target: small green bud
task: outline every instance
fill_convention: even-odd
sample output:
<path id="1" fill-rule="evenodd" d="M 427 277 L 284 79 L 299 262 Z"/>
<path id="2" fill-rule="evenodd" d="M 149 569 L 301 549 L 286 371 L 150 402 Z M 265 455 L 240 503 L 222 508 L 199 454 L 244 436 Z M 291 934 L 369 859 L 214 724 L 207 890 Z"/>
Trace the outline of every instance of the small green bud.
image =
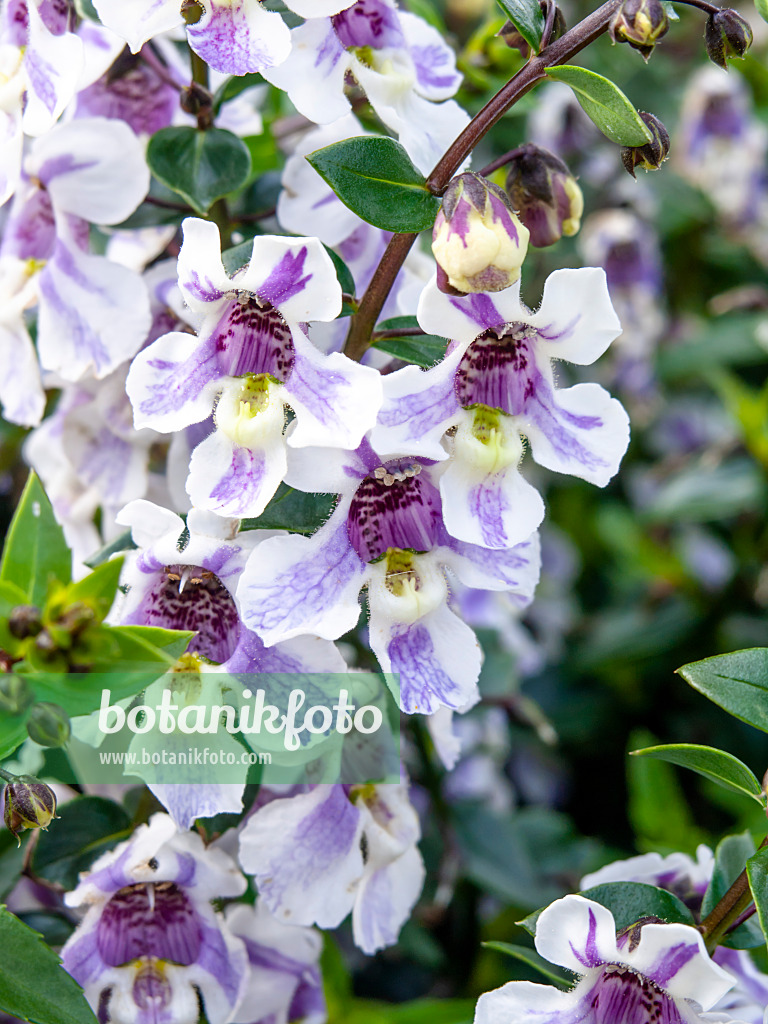
<path id="1" fill-rule="evenodd" d="M 668 17 L 660 0 L 624 0 L 611 21 L 608 29 L 613 42 L 625 42 L 640 52 L 646 62 L 647 62 L 658 40 L 665 35 L 669 27 Z"/>
<path id="2" fill-rule="evenodd" d="M 4 822 L 11 833 L 18 839 L 19 832 L 28 829 L 41 828 L 45 830 L 56 815 L 56 797 L 51 788 L 31 775 L 22 775 L 6 785 L 4 792 Z"/>
<path id="3" fill-rule="evenodd" d="M 21 715 L 34 703 L 34 693 L 24 678 L 12 672 L 0 675 L 0 712 L 10 715 Z"/>
<path id="4" fill-rule="evenodd" d="M 186 25 L 190 26 L 198 23 L 204 14 L 204 7 L 196 0 L 182 0 L 180 11 L 182 17 Z"/>
<path id="5" fill-rule="evenodd" d="M 33 708 L 27 723 L 28 736 L 35 742 L 44 747 L 61 747 L 69 740 L 71 733 L 71 726 L 67 713 L 59 705 L 49 702 L 39 702 Z"/>
<path id="6" fill-rule="evenodd" d="M 641 118 L 651 132 L 653 137 L 651 141 L 639 147 L 623 147 L 621 151 L 621 157 L 624 167 L 635 178 L 635 168 L 639 166 L 647 170 L 658 169 L 667 158 L 669 153 L 670 143 L 669 135 L 663 123 L 655 116 L 646 112 L 639 112 Z"/>
<path id="7" fill-rule="evenodd" d="M 709 15 L 705 30 L 705 42 L 708 55 L 711 61 L 720 67 L 727 70 L 726 58 L 731 57 L 743 58 L 753 41 L 753 33 L 749 23 L 733 9 L 722 9 Z"/>
<path id="8" fill-rule="evenodd" d="M 41 613 L 38 607 L 30 605 L 22 605 L 12 609 L 8 622 L 8 628 L 12 635 L 18 639 L 25 639 L 38 634 L 42 628 Z"/>

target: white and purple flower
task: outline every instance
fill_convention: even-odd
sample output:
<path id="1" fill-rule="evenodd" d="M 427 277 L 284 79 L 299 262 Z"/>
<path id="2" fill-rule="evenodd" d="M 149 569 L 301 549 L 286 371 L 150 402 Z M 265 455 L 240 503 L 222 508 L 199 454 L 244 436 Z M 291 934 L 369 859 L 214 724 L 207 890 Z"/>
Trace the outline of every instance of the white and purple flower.
<path id="1" fill-rule="evenodd" d="M 328 522 L 310 538 L 293 536 L 269 539 L 259 546 L 258 555 L 249 559 L 237 589 L 244 622 L 269 645 L 307 632 L 333 639 L 354 628 L 360 615 L 359 592 L 366 586 L 370 612 L 369 641 L 383 670 L 400 675 L 399 699 L 402 710 L 430 714 L 442 705 L 460 711 L 476 702 L 481 653 L 473 632 L 448 606 L 447 568 L 470 587 L 510 591 L 520 606 L 530 602 L 540 573 L 537 535 L 502 553 L 458 541 L 444 530 L 444 510 L 433 465 L 423 458 L 382 459 L 366 439 L 355 452 L 295 450 L 287 481 L 302 490 L 338 493 L 339 501 Z"/>
<path id="2" fill-rule="evenodd" d="M 155 1024 L 159 1021 L 172 1021 L 176 1024 L 197 1024 L 202 1006 L 210 1024 L 225 1024 L 233 1018 L 247 984 L 248 959 L 244 943 L 229 931 L 221 914 L 213 911 L 212 899 L 241 896 L 247 883 L 231 858 L 221 851 L 206 847 L 197 833 L 181 833 L 168 815 L 157 814 L 128 840 L 100 857 L 83 877 L 78 887 L 64 898 L 68 906 L 86 909 L 84 918 L 61 952 L 64 966 L 80 985 L 99 1020 L 116 1024 Z"/>
<path id="3" fill-rule="evenodd" d="M 7 405 L 6 416 L 31 426 L 40 411 L 40 387 L 37 360 L 30 352 L 32 343 L 23 318 L 23 310 L 33 304 L 30 289 L 34 283 L 38 305 L 37 351 L 41 368 L 66 381 L 76 381 L 89 374 L 102 379 L 131 357 L 145 340 L 152 320 L 147 289 L 137 273 L 90 252 L 89 224 L 116 224 L 131 214 L 147 193 L 149 176 L 141 144 L 126 123 L 100 118 L 83 118 L 56 127 L 32 144 L 25 164 L 26 182 L 16 193 L 5 227 L 0 254 L 3 260 L 13 259 L 23 272 L 16 284 L 16 310 L 13 321 L 4 318 L 4 333 L 27 352 L 20 358 L 4 360 L 0 390 Z M 37 396 L 31 403 L 25 397 Z"/>
<path id="4" fill-rule="evenodd" d="M 446 527 L 453 536 L 468 543 L 495 549 L 509 548 L 528 537 L 540 525 L 545 511 L 541 497 L 517 470 L 523 453 L 522 435 L 528 438 L 534 460 L 548 469 L 581 477 L 602 487 L 614 476 L 629 441 L 629 420 L 622 406 L 596 383 L 581 383 L 566 389 L 555 387 L 553 364 L 557 360 L 589 365 L 602 354 L 622 329 L 610 301 L 603 269 L 557 270 L 547 280 L 540 309 L 532 314 L 520 300 L 519 282 L 499 293 L 454 296 L 442 293 L 434 280 L 424 290 L 418 312 L 420 326 L 427 332 L 452 339 L 446 358 L 426 372 L 412 365 L 384 377 L 385 400 L 372 439 L 375 446 L 391 452 L 407 452 L 437 460 L 453 456 L 440 481 Z"/>
<path id="5" fill-rule="evenodd" d="M 273 84 L 284 90 L 299 111 L 317 124 L 330 124 L 349 113 L 350 104 L 344 92 L 350 74 L 361 87 L 379 117 L 397 136 L 418 168 L 426 174 L 469 121 L 468 116 L 452 98 L 463 78 L 456 68 L 455 56 L 438 31 L 413 14 L 399 10 L 393 0 L 359 0 L 331 18 L 321 16 L 319 9 L 302 25 L 291 31 L 293 47 L 290 56 L 278 67 L 269 69 L 264 76 Z"/>
<path id="6" fill-rule="evenodd" d="M 229 75 L 241 75 L 263 71 L 283 62 L 291 50 L 290 32 L 278 13 L 264 9 L 260 0 L 217 0 L 200 6 L 199 20 L 187 24 L 187 38 L 192 49 L 214 69 Z M 183 3 L 179 0 L 96 0 L 95 6 L 102 23 L 127 42 L 134 53 L 153 37 L 184 25 Z M 337 14 L 352 0 L 289 0 L 286 6 L 302 17 L 313 18 Z M 196 5 L 187 4 L 193 11 Z"/>
<path id="7" fill-rule="evenodd" d="M 367 954 L 393 944 L 419 896 L 424 880 L 424 866 L 416 844 L 420 836 L 418 818 L 410 803 L 406 784 L 370 785 L 317 785 L 293 796 L 275 799 L 257 810 L 247 821 L 240 836 L 240 863 L 255 878 L 260 897 L 275 916 L 285 923 L 335 928 L 351 911 L 354 940 Z"/>
<path id="8" fill-rule="evenodd" d="M 328 1018 L 319 963 L 323 943 L 321 933 L 315 929 L 283 924 L 270 913 L 263 902 L 259 901 L 255 907 L 239 904 L 226 908 L 225 917 L 228 928 L 245 943 L 250 966 L 248 983 L 235 1020 L 237 1024 L 322 1024 Z"/>
<path id="9" fill-rule="evenodd" d="M 171 433 L 208 417 L 213 410 L 216 430 L 193 451 L 187 489 L 194 505 L 228 517 L 259 516 L 275 492 L 286 471 L 286 404 L 296 416 L 287 443 L 293 446 L 356 447 L 374 422 L 381 402 L 381 382 L 377 371 L 356 364 L 340 354 L 322 355 L 306 337 L 305 322 L 312 320 L 331 321 L 341 310 L 341 290 L 331 261 L 317 238 L 294 239 L 258 235 L 249 264 L 229 278 L 221 262 L 218 229 L 209 222 L 188 218 L 184 223 L 184 242 L 179 259 L 179 286 L 198 324 L 198 337 L 176 332 L 164 335 L 137 356 L 127 379 L 127 390 L 134 407 L 135 424 Z"/>
<path id="10" fill-rule="evenodd" d="M 649 1020 L 665 1024 L 687 1024 L 714 1019 L 704 1016 L 732 987 L 734 979 L 708 957 L 701 934 L 691 926 L 674 923 L 641 922 L 617 936 L 613 914 L 603 906 L 577 895 L 569 895 L 547 907 L 536 922 L 535 948 L 543 958 L 576 974 L 580 980 L 570 991 L 524 981 L 512 982 L 479 998 L 474 1024 L 522 1024 L 529 1021 L 538 1024 L 648 1024 Z"/>

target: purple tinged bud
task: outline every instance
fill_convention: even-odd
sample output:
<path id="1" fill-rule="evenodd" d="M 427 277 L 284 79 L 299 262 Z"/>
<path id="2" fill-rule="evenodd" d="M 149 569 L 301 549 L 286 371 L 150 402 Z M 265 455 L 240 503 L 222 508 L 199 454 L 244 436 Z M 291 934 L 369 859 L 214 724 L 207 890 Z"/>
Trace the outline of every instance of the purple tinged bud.
<path id="1" fill-rule="evenodd" d="M 61 747 L 69 740 L 71 733 L 71 725 L 66 711 L 57 704 L 50 702 L 38 702 L 32 710 L 27 725 L 27 731 L 30 738 L 35 742 L 44 747 Z"/>
<path id="2" fill-rule="evenodd" d="M 733 9 L 723 9 L 710 14 L 705 29 L 705 42 L 708 55 L 711 61 L 720 67 L 727 70 L 726 58 L 731 57 L 743 58 L 753 41 L 753 32 L 748 22 Z"/>
<path id="3" fill-rule="evenodd" d="M 610 22 L 609 32 L 613 42 L 625 42 L 639 51 L 647 62 L 658 40 L 665 35 L 669 27 L 668 17 L 660 0 L 625 0 Z"/>
<path id="4" fill-rule="evenodd" d="M 530 46 L 511 21 L 507 21 L 497 33 L 510 49 L 517 49 L 523 58 L 527 58 L 530 53 Z M 552 29 L 548 42 L 551 43 L 562 36 L 567 31 L 567 25 L 562 10 L 558 6 L 555 11 Z M 546 4 L 543 0 L 540 4 L 543 13 L 546 17 Z"/>
<path id="5" fill-rule="evenodd" d="M 448 185 L 433 230 L 432 250 L 437 262 L 437 285 L 443 292 L 454 294 L 501 291 L 517 281 L 527 251 L 529 232 L 516 216 L 505 193 L 478 174 L 467 172 L 456 177 Z"/>
<path id="6" fill-rule="evenodd" d="M 56 808 L 56 797 L 51 788 L 33 776 L 20 775 L 6 785 L 4 792 L 4 820 L 7 828 L 18 839 L 19 832 L 28 829 L 40 828 L 46 829 L 55 816 Z"/>
<path id="7" fill-rule="evenodd" d="M 34 703 L 34 693 L 24 678 L 11 672 L 0 676 L 0 712 L 9 715 L 21 715 Z"/>
<path id="8" fill-rule="evenodd" d="M 583 195 L 575 179 L 564 162 L 550 152 L 529 142 L 519 148 L 510 162 L 506 185 L 510 201 L 518 216 L 530 233 L 530 244 L 536 247 L 544 247 L 554 244 L 564 235 L 569 238 L 578 232 L 584 207 Z"/>
<path id="9" fill-rule="evenodd" d="M 640 112 L 640 117 L 651 132 L 653 140 L 639 147 L 623 147 L 621 151 L 621 157 L 624 167 L 635 178 L 635 168 L 639 166 L 647 170 L 658 169 L 667 158 L 669 153 L 670 143 L 669 134 L 660 119 L 647 112 Z"/>

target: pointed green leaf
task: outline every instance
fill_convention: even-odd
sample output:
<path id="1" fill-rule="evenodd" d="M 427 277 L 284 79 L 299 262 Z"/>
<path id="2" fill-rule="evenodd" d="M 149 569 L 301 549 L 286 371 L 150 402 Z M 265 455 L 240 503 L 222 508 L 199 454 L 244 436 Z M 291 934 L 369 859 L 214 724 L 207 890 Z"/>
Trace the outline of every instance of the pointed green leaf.
<path id="1" fill-rule="evenodd" d="M 768 0 L 755 0 L 755 6 L 757 11 L 760 16 L 764 21 L 768 21 Z"/>
<path id="2" fill-rule="evenodd" d="M 67 603 L 71 604 L 80 601 L 84 602 L 95 611 L 99 622 L 104 619 L 112 606 L 117 590 L 123 562 L 123 558 L 115 558 L 101 564 L 87 576 L 69 587 L 66 596 Z"/>
<path id="3" fill-rule="evenodd" d="M 36 1024 L 96 1024 L 96 1019 L 86 1000 L 81 988 L 60 965 L 60 958 L 44 943 L 39 935 L 3 907 L 0 910 L 0 949 L 2 953 L 0 964 L 0 1010 L 13 1017 Z"/>
<path id="4" fill-rule="evenodd" d="M 42 606 L 51 578 L 67 584 L 71 579 L 71 554 L 66 543 L 62 529 L 55 519 L 51 505 L 35 472 L 31 472 L 9 529 L 0 564 L 0 580 L 10 582 L 23 590 L 31 604 Z"/>
<path id="5" fill-rule="evenodd" d="M 755 904 L 757 915 L 764 937 L 768 942 L 768 847 L 761 847 L 747 862 L 747 873 L 750 887 Z"/>
<path id="6" fill-rule="evenodd" d="M 203 131 L 190 127 L 167 127 L 154 134 L 150 140 L 147 150 L 147 159 L 150 169 L 157 179 L 180 195 L 201 215 L 205 215 L 216 200 L 229 194 L 245 184 L 251 171 L 251 158 L 247 146 L 233 133 L 216 128 Z"/>
<path id="7" fill-rule="evenodd" d="M 763 731 L 768 733 L 768 648 L 755 648 L 709 658 L 683 666 L 676 671 L 694 688 L 734 716 Z"/>
<path id="8" fill-rule="evenodd" d="M 733 755 L 712 747 L 683 743 L 677 744 L 654 746 L 639 750 L 631 751 L 632 755 L 654 758 L 684 767 L 686 767 L 725 788 L 751 797 L 762 805 L 764 803 L 761 785 L 751 770 Z"/>
<path id="9" fill-rule="evenodd" d="M 363 219 L 384 230 L 395 232 L 417 232 L 432 227 L 441 202 L 425 186 L 425 179 L 412 163 L 401 144 L 390 138 L 375 135 L 345 140 L 309 154 L 306 158 L 330 186 L 341 201 Z"/>
<path id="10" fill-rule="evenodd" d="M 336 500 L 335 495 L 306 493 L 293 489 L 282 483 L 260 517 L 242 520 L 242 530 L 263 529 L 267 530 L 282 529 L 295 533 L 310 535 L 322 526 L 332 511 Z"/>
<path id="11" fill-rule="evenodd" d="M 395 336 L 384 338 L 375 338 L 371 346 L 405 362 L 428 368 L 444 357 L 448 343 L 447 339 L 429 334 L 421 334 L 413 336 Z M 384 331 L 407 330 L 419 327 L 416 317 L 412 316 L 393 317 L 376 325 L 376 332 Z"/>
<path id="12" fill-rule="evenodd" d="M 537 971 L 551 982 L 562 989 L 571 987 L 573 979 L 563 970 L 557 967 L 546 960 L 532 948 L 512 944 L 500 941 L 488 941 L 482 943 L 483 947 L 500 952 L 523 962 Z"/>
<path id="13" fill-rule="evenodd" d="M 540 43 L 544 28 L 545 21 L 539 0 L 497 0 L 499 5 L 512 23 L 534 52 L 538 52 Z"/>
<path id="14" fill-rule="evenodd" d="M 90 568 L 94 569 L 111 559 L 112 555 L 134 549 L 138 546 L 133 542 L 131 529 L 127 529 L 112 541 L 102 547 L 87 559 L 84 560 L 84 564 Z"/>
<path id="15" fill-rule="evenodd" d="M 546 73 L 551 79 L 563 82 L 570 86 L 584 111 L 609 140 L 621 146 L 642 146 L 651 140 L 651 133 L 628 98 L 613 82 L 593 72 L 577 66 L 563 65 L 547 68 Z"/>

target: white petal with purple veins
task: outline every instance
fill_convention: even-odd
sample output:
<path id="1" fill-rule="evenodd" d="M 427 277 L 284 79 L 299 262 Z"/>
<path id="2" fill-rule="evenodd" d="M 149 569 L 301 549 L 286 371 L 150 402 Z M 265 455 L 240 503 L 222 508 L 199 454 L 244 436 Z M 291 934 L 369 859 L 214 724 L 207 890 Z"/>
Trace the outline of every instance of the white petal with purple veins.
<path id="1" fill-rule="evenodd" d="M 428 100 L 445 100 L 454 95 L 461 84 L 462 76 L 456 69 L 456 60 L 454 51 L 445 41 L 441 33 L 421 18 L 402 9 L 397 15 L 415 68 L 416 80 L 415 89 Z"/>
<path id="2" fill-rule="evenodd" d="M 383 401 L 376 425 L 371 434 L 372 445 L 378 450 L 388 454 L 413 453 L 438 461 L 447 458 L 447 453 L 441 443 L 445 431 L 461 419 L 462 413 L 455 390 L 454 376 L 464 351 L 458 347 L 433 368 L 425 371 L 415 366 L 405 367 L 383 377 Z"/>
<path id="3" fill-rule="evenodd" d="M 197 218 L 186 218 L 182 225 L 183 241 L 178 260 L 178 280 L 184 299 L 195 313 L 207 314 L 211 304 L 216 302 L 232 289 L 232 283 L 223 266 L 221 259 L 221 245 L 218 227 L 213 223 Z"/>
<path id="4" fill-rule="evenodd" d="M 472 435 L 462 422 L 454 439 L 454 455 L 440 479 L 440 491 L 443 502 L 443 515 L 448 532 L 459 540 L 489 548 L 502 549 L 511 547 L 529 538 L 540 525 L 544 517 L 544 504 L 539 492 L 519 473 L 518 462 L 523 450 L 517 430 L 513 423 L 507 428 L 512 432 L 509 446 L 513 455 L 497 460 L 502 464 L 498 467 L 488 463 L 488 446 L 470 436 L 467 441 L 462 434 Z"/>
<path id="5" fill-rule="evenodd" d="M 166 433 L 177 431 L 190 424 L 202 421 L 211 414 L 215 393 L 221 388 L 215 346 L 207 342 L 200 343 L 196 337 L 187 333 L 173 332 L 160 338 L 137 355 L 131 366 L 126 383 L 126 389 L 134 409 L 134 421 L 137 429 L 147 426 Z"/>
<path id="6" fill-rule="evenodd" d="M 187 491 L 194 505 L 230 517 L 260 516 L 284 476 L 286 464 L 285 444 L 282 437 L 283 409 L 279 402 L 279 422 L 272 431 L 263 431 L 260 439 L 248 437 L 247 444 L 241 444 L 220 427 L 196 447 L 191 457 Z M 218 414 L 222 401 L 228 400 L 225 394 L 217 407 Z"/>
<path id="7" fill-rule="evenodd" d="M 0 207 L 14 194 L 20 180 L 23 142 L 23 133 L 21 123 L 21 96 L 17 108 L 9 111 L 0 109 Z"/>
<path id="8" fill-rule="evenodd" d="M 279 67 L 269 69 L 263 74 L 267 81 L 285 91 L 299 112 L 317 124 L 329 124 L 348 114 L 351 106 L 344 94 L 345 75 L 352 61 L 339 40 L 330 19 L 313 18 L 291 31 L 292 49 L 290 55 Z"/>
<path id="9" fill-rule="evenodd" d="M 438 289 L 435 277 L 424 288 L 420 301 L 417 314 L 420 325 L 425 332 L 449 338 L 461 343 L 469 343 L 487 329 L 528 319 L 528 313 L 519 299 L 520 280 L 502 291 L 489 295 L 482 293 L 460 296 L 447 295 Z"/>
<path id="10" fill-rule="evenodd" d="M 288 463 L 285 480 L 289 486 L 308 492 L 335 494 L 349 493 L 354 490 L 360 480 L 366 476 L 370 468 L 358 450 L 348 450 L 336 448 L 305 448 L 288 446 Z M 288 438 L 293 430 L 292 424 L 288 429 Z"/>
<path id="11" fill-rule="evenodd" d="M 37 342 L 41 365 L 58 373 L 64 380 L 76 380 L 88 371 L 101 379 L 131 357 L 145 340 L 151 321 L 148 294 L 144 283 L 139 275 L 104 258 L 82 252 L 61 230 L 53 255 L 39 276 L 40 293 Z"/>
<path id="12" fill-rule="evenodd" d="M 621 333 L 621 325 L 612 305 L 608 290 L 605 272 L 602 268 L 558 269 L 548 277 L 544 287 L 542 302 L 539 311 L 527 317 L 527 321 L 538 329 L 539 337 L 537 344 L 544 355 L 554 359 L 562 359 L 582 365 L 592 364 Z"/>
<path id="13" fill-rule="evenodd" d="M 289 444 L 295 447 L 320 445 L 352 449 L 357 447 L 366 433 L 375 423 L 382 399 L 381 376 L 377 370 L 357 364 L 340 353 L 321 354 L 299 330 L 292 332 L 296 357 L 294 365 L 285 387 L 286 398 L 296 414 L 296 426 L 289 438 Z"/>
<path id="14" fill-rule="evenodd" d="M 135 134 L 123 121 L 95 117 L 77 119 L 56 127 L 35 143 L 26 165 L 27 172 L 40 180 L 47 189 L 56 212 L 75 215 L 97 224 L 114 224 L 125 220 L 140 204 L 149 189 L 149 173 L 144 154 L 144 148 Z"/>
<path id="15" fill-rule="evenodd" d="M 198 783 L 187 785 L 180 782 L 168 783 L 149 782 L 148 787 L 167 810 L 180 829 L 190 829 L 197 818 L 211 817 L 220 813 L 232 813 L 239 814 L 242 810 L 242 799 L 243 787 L 235 784 L 217 783 Z"/>
<path id="16" fill-rule="evenodd" d="M 27 8 L 29 19 L 29 31 L 28 44 L 24 53 L 24 66 L 28 84 L 23 119 L 24 134 L 39 137 L 50 130 L 74 94 L 83 64 L 83 43 L 78 37 L 69 32 L 54 36 L 45 26 L 34 3 L 28 3 Z"/>
<path id="17" fill-rule="evenodd" d="M 317 238 L 292 239 L 280 236 L 262 235 L 254 239 L 254 251 L 248 266 L 235 277 L 232 286 L 249 292 L 278 309 L 287 322 L 295 324 L 310 320 L 331 321 L 341 312 L 341 290 L 332 261 Z"/>
<path id="18" fill-rule="evenodd" d="M 131 528 L 134 543 L 139 547 L 148 547 L 165 535 L 170 534 L 178 539 L 184 531 L 184 522 L 180 516 L 168 509 L 164 508 L 144 499 L 138 499 L 127 504 L 116 516 L 116 523 Z"/>
<path id="19" fill-rule="evenodd" d="M 286 923 L 305 925 L 316 924 L 324 928 L 335 928 L 352 909 L 354 898 L 353 886 L 363 873 L 363 857 L 360 846 L 363 816 L 348 798 L 341 785 L 319 785 L 309 792 L 286 799 L 277 799 L 256 811 L 245 824 L 240 836 L 240 861 L 244 869 L 255 878 L 260 897 L 277 919 Z"/>
<path id="20" fill-rule="evenodd" d="M 295 536 L 266 539 L 246 564 L 237 592 L 243 621 L 269 645 L 308 632 L 329 639 L 335 639 L 354 627 L 359 617 L 358 595 L 366 576 L 366 567 L 349 542 L 346 520 L 348 506 L 341 505 L 326 525 L 310 538 Z"/>
<path id="21" fill-rule="evenodd" d="M 45 394 L 41 385 L 37 354 L 24 322 L 20 319 L 17 324 L 0 324 L 0 401 L 3 407 L 3 417 L 10 422 L 29 427 L 39 423 L 45 408 Z"/>
<path id="22" fill-rule="evenodd" d="M 101 22 L 118 36 L 126 41 L 134 53 L 138 52 L 144 43 L 156 36 L 183 24 L 179 3 L 175 0 L 95 0 L 95 6 Z"/>
<path id="23" fill-rule="evenodd" d="M 615 474 L 629 443 L 629 418 L 622 405 L 596 383 L 585 383 L 566 389 L 556 389 L 543 381 L 520 420 L 521 428 L 528 435 L 534 460 L 551 470 L 574 475 L 604 487 Z"/>
<path id="24" fill-rule="evenodd" d="M 329 17 L 350 7 L 354 0 L 288 0 L 286 6 L 303 18 L 308 19 L 314 18 Z"/>
<path id="25" fill-rule="evenodd" d="M 513 601 L 521 607 L 527 606 L 532 599 L 539 579 L 541 565 L 540 544 L 537 532 L 525 541 L 507 550 L 494 550 L 446 537 L 446 546 L 441 551 L 441 557 L 467 587 L 480 590 L 509 591 Z"/>
<path id="26" fill-rule="evenodd" d="M 214 1 L 205 6 L 203 15 L 197 23 L 188 27 L 187 32 L 191 48 L 215 70 L 225 74 L 238 76 L 258 72 L 282 63 L 290 53 L 291 45 L 290 32 L 279 14 L 263 9 L 259 0 L 227 0 L 223 3 Z"/>

